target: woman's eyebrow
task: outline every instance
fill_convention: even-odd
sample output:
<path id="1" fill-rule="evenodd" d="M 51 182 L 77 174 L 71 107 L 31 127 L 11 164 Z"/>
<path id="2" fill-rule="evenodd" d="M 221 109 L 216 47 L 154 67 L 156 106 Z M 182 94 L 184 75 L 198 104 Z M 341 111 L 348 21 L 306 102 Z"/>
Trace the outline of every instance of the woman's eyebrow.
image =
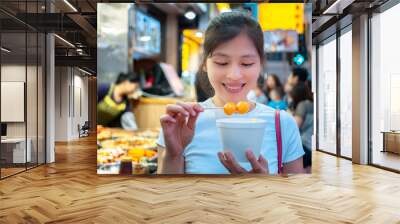
<path id="1" fill-rule="evenodd" d="M 216 56 L 225 57 L 230 57 L 228 55 L 220 52 L 215 52 L 217 53 L 213 53 L 212 56 L 212 57 Z"/>
<path id="2" fill-rule="evenodd" d="M 250 58 L 259 57 L 257 55 L 253 54 L 247 54 L 240 57 L 245 58 Z"/>
<path id="3" fill-rule="evenodd" d="M 221 52 L 215 52 L 217 53 L 214 53 L 213 52 L 212 57 L 215 56 L 226 57 L 230 57 L 230 56 Z M 259 57 L 255 54 L 246 54 L 239 57 L 243 58 L 250 58 Z"/>

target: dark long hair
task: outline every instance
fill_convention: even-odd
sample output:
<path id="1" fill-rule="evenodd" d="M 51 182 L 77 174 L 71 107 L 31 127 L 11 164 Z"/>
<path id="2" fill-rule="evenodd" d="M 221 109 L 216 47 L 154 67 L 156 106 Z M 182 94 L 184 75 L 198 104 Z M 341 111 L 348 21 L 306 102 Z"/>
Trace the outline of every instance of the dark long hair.
<path id="1" fill-rule="evenodd" d="M 198 72 L 196 75 L 196 90 L 201 90 L 205 91 L 209 98 L 214 95 L 214 91 L 209 81 L 207 73 L 203 71 L 207 58 L 211 56 L 214 50 L 221 44 L 233 39 L 241 33 L 245 33 L 253 43 L 259 55 L 261 64 L 264 62 L 264 42 L 262 30 L 258 22 L 251 17 L 242 12 L 236 11 L 230 12 L 223 13 L 213 18 L 210 22 L 206 30 L 203 48 L 203 55 Z"/>
<path id="2" fill-rule="evenodd" d="M 295 110 L 300 102 L 307 100 L 313 101 L 313 98 L 312 93 L 309 87 L 305 83 L 301 82 L 294 87 L 293 88 L 289 93 L 292 98 L 292 100 L 291 109 Z"/>

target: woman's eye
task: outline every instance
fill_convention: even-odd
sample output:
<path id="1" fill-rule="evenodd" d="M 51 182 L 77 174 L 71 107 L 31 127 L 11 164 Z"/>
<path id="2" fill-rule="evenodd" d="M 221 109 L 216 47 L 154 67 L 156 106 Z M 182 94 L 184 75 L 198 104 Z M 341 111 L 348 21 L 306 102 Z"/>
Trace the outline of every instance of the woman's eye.
<path id="1" fill-rule="evenodd" d="M 228 64 L 229 63 L 223 62 L 215 62 L 215 64 L 222 66 L 224 66 Z"/>
<path id="2" fill-rule="evenodd" d="M 255 63 L 242 63 L 243 66 L 248 67 L 253 65 Z"/>

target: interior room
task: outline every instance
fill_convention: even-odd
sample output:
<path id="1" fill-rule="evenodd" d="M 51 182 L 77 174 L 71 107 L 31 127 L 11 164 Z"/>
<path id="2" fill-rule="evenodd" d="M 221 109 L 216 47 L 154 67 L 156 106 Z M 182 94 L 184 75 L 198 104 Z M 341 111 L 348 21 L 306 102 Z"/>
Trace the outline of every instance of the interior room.
<path id="1" fill-rule="evenodd" d="M 246 2 L 137 2 L 114 0 L 1 0 L 0 5 L 0 112 L 1 133 L 0 156 L 0 223 L 334 223 L 400 223 L 400 151 L 400 101 L 396 98 L 400 92 L 400 68 L 397 61 L 400 33 L 396 27 L 400 17 L 400 3 L 396 0 L 334 0 Z M 274 113 L 281 111 L 291 123 L 301 152 L 295 164 L 299 173 L 290 173 L 290 160 L 283 161 L 276 150 L 271 163 L 244 161 L 249 167 L 232 172 L 226 164 L 218 164 L 227 174 L 194 174 L 186 171 L 189 161 L 190 152 L 191 142 L 179 149 L 187 150 L 177 156 L 180 173 L 168 174 L 159 171 L 171 150 L 169 143 L 160 146 L 160 136 L 164 137 L 160 117 L 168 114 L 167 108 L 184 102 L 199 103 L 215 95 L 208 76 L 202 76 L 201 64 L 208 27 L 213 18 L 237 11 L 257 22 L 263 35 L 262 55 L 264 62 L 260 79 L 246 97 L 247 113 L 261 105 Z M 298 112 L 291 97 L 296 87 L 302 87 L 307 94 L 307 116 L 313 117 L 308 124 L 311 135 L 311 141 L 302 141 L 301 130 L 306 111 Z M 213 122 L 210 126 L 191 126 L 195 137 L 217 132 Z M 279 150 L 277 127 L 274 119 L 265 130 L 273 130 L 273 148 Z M 228 158 L 214 153 L 209 160 L 226 162 Z M 225 114 L 224 107 L 213 103 L 213 109 Z M 244 141 L 255 136 L 244 135 L 234 141 Z M 311 165 L 305 166 L 307 146 L 310 153 L 308 158 Z M 234 101 L 232 112 L 241 115 Z M 214 66 L 231 66 L 217 61 Z M 277 168 L 275 173 L 269 171 L 270 165 Z M 260 169 L 252 170 L 254 164 L 260 164 Z M 240 72 L 250 66 L 241 64 Z M 266 149 L 271 146 L 260 145 L 260 151 Z M 188 119 L 179 120 L 188 127 Z M 209 86 L 197 84 L 208 80 Z M 304 73 L 294 75 L 298 68 Z M 206 145 L 212 141 L 195 142 Z M 212 134 L 216 140 L 223 137 Z"/>

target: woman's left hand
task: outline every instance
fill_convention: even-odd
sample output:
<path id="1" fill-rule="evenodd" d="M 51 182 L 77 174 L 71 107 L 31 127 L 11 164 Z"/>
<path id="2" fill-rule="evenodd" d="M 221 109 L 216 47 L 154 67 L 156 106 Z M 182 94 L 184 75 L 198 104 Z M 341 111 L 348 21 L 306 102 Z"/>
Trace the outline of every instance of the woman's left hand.
<path id="1" fill-rule="evenodd" d="M 266 159 L 265 159 L 261 154 L 257 160 L 255 156 L 251 150 L 247 150 L 246 152 L 246 156 L 250 163 L 252 167 L 252 171 L 248 171 L 239 165 L 239 164 L 236 160 L 233 155 L 230 151 L 220 152 L 218 152 L 218 156 L 220 160 L 220 161 L 228 170 L 231 174 L 255 173 L 258 173 L 269 174 L 268 167 L 268 163 Z"/>

